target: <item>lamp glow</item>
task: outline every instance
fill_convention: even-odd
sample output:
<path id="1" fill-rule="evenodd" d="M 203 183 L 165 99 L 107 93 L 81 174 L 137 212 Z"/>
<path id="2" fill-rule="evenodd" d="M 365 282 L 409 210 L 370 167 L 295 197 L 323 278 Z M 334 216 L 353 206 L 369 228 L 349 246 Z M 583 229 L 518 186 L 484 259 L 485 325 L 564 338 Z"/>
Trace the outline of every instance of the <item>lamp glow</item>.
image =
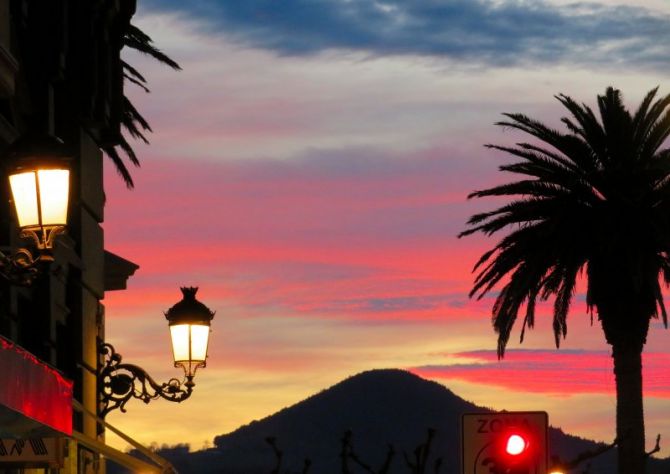
<path id="1" fill-rule="evenodd" d="M 70 186 L 69 152 L 61 140 L 51 135 L 29 134 L 12 143 L 7 152 L 7 160 L 12 163 L 13 169 L 9 174 L 10 189 L 22 237 L 32 239 L 42 254 L 41 259 L 50 260 L 51 256 L 45 250 L 53 249 L 54 237 L 66 229 Z"/>

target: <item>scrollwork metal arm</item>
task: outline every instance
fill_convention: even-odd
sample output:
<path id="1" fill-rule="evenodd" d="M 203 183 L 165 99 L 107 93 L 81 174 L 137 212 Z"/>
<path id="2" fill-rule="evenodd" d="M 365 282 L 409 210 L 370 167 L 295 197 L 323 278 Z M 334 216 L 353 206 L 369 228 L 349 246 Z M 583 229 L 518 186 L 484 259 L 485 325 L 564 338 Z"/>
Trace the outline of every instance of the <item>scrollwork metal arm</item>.
<path id="1" fill-rule="evenodd" d="M 147 403 L 160 397 L 172 402 L 182 402 L 191 396 L 194 387 L 193 376 L 186 375 L 183 381 L 173 378 L 164 383 L 158 383 L 142 368 L 132 364 L 122 363 L 122 356 L 116 352 L 113 346 L 107 343 L 101 343 L 98 349 L 104 360 L 98 374 L 98 382 L 102 405 L 100 414 L 103 418 L 111 411 L 117 408 L 126 413 L 125 404 L 132 398 L 137 398 Z"/>
<path id="2" fill-rule="evenodd" d="M 54 225 L 49 226 L 38 226 L 34 228 L 25 228 L 21 230 L 20 237 L 27 240 L 31 241 L 38 250 L 42 252 L 50 250 L 54 247 L 55 238 L 60 235 L 65 233 L 66 229 L 64 226 Z M 47 255 L 46 258 L 50 258 Z"/>
<path id="3" fill-rule="evenodd" d="M 20 237 L 31 242 L 34 249 L 36 249 L 36 255 L 28 248 L 23 247 L 18 249 L 12 254 L 6 254 L 0 250 L 0 276 L 13 285 L 24 286 L 30 286 L 40 273 L 39 264 L 42 262 L 50 262 L 54 260 L 52 252 L 54 245 L 55 238 L 65 232 L 65 226 L 42 226 L 34 228 L 26 228 L 21 231 Z"/>
<path id="4" fill-rule="evenodd" d="M 11 284 L 22 286 L 30 286 L 38 275 L 38 264 L 40 261 L 40 257 L 35 258 L 29 250 L 24 248 L 20 248 L 13 255 L 8 255 L 0 251 L 0 275 Z"/>

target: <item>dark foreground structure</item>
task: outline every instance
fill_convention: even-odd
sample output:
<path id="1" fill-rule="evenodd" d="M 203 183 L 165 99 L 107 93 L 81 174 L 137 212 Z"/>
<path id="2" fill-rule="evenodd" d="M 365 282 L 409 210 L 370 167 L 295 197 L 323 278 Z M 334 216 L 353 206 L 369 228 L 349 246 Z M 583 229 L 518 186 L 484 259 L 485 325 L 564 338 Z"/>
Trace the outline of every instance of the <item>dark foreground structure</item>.
<path id="1" fill-rule="evenodd" d="M 60 138 L 69 157 L 70 176 L 67 233 L 56 238 L 51 261 L 39 261 L 31 285 L 21 286 L 3 279 L 0 285 L 0 473 L 105 473 L 105 458 L 135 466 L 141 466 L 105 444 L 105 425 L 102 419 L 98 375 L 101 359 L 98 348 L 104 339 L 105 309 L 101 302 L 106 291 L 122 290 L 137 266 L 105 250 L 102 223 L 104 219 L 102 148 L 113 148 L 122 143 L 121 127 L 124 112 L 122 40 L 135 10 L 135 0 L 0 0 L 0 155 L 5 173 L 13 164 L 8 153 L 21 140 L 30 147 L 47 135 Z M 0 179 L 0 250 L 9 255 L 27 243 L 20 238 L 11 201 L 6 177 Z"/>

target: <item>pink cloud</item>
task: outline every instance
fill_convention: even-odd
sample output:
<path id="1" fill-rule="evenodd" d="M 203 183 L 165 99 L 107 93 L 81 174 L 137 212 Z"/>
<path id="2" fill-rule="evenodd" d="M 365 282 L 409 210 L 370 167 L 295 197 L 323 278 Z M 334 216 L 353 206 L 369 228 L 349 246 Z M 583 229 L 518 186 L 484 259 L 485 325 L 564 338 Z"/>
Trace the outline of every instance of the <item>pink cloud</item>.
<path id="1" fill-rule="evenodd" d="M 309 160 L 197 163 L 149 160 L 150 171 L 140 170 L 136 191 L 130 192 L 108 179 L 108 211 L 105 224 L 109 249 L 141 265 L 131 284 L 131 291 L 108 296 L 108 302 L 121 314 L 171 301 L 163 290 L 171 277 L 171 285 L 195 284 L 212 289 L 217 300 L 231 299 L 254 312 L 254 308 L 281 307 L 294 314 L 336 315 L 364 319 L 415 319 L 459 318 L 482 312 L 481 304 L 467 302 L 471 268 L 482 249 L 477 239 L 458 240 L 456 236 L 471 209 L 452 163 L 442 158 L 442 150 L 429 150 L 408 156 L 390 156 L 368 150 L 344 150 L 340 152 L 316 153 Z M 141 288 L 141 296 L 133 296 L 133 288 Z"/>
<path id="2" fill-rule="evenodd" d="M 544 393 L 562 396 L 581 394 L 613 394 L 615 388 L 611 357 L 609 353 L 602 351 L 572 350 L 512 350 L 507 352 L 505 359 L 498 361 L 495 351 L 480 350 L 450 354 L 447 356 L 454 361 L 445 365 L 433 365 L 413 368 L 411 371 L 422 377 L 445 381 L 450 380 L 459 380 L 488 386 L 499 387 L 516 392 Z M 646 396 L 668 399 L 670 395 L 670 378 L 667 372 L 667 367 L 670 362 L 670 354 L 657 352 L 644 353 L 644 388 Z"/>
<path id="3" fill-rule="evenodd" d="M 449 159 L 449 149 L 437 147 L 402 155 L 370 150 L 313 151 L 313 156 L 284 161 L 266 160 L 207 162 L 159 161 L 149 154 L 144 167 L 137 172 L 137 189 L 129 193 L 111 173 L 107 173 L 108 204 L 105 228 L 109 249 L 139 264 L 140 269 L 130 282 L 130 291 L 107 297 L 118 316 L 154 311 L 172 301 L 169 289 L 185 284 L 198 285 L 211 292 L 213 301 L 242 307 L 248 316 L 278 312 L 285 316 L 335 317 L 365 320 L 436 320 L 463 321 L 473 317 L 486 321 L 490 316 L 492 296 L 479 301 L 467 298 L 473 280 L 472 265 L 493 242 L 479 237 L 457 239 L 469 215 L 487 204 L 465 200 L 471 188 L 467 167 L 458 160 Z M 574 312 L 583 313 L 585 308 L 577 301 Z"/>

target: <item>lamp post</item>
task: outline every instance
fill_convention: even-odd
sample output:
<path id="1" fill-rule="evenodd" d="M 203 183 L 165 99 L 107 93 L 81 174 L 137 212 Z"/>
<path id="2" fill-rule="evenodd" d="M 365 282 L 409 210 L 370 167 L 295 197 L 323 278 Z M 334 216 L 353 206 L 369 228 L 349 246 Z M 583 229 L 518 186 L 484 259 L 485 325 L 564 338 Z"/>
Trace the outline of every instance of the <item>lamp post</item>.
<path id="1" fill-rule="evenodd" d="M 183 299 L 170 308 L 165 314 L 169 326 L 175 367 L 181 367 L 184 371 L 184 380 L 173 378 L 163 383 L 158 383 L 143 369 L 136 365 L 122 362 L 122 356 L 116 352 L 112 345 L 101 341 L 99 345 L 99 353 L 104 359 L 98 373 L 98 386 L 102 401 L 100 416 L 104 418 L 106 414 L 117 408 L 125 412 L 125 404 L 133 397 L 147 403 L 159 397 L 174 402 L 181 402 L 191 396 L 195 384 L 193 380 L 197 369 L 206 366 L 210 324 L 214 314 L 209 308 L 195 298 L 198 288 L 190 287 L 181 288 Z"/>
<path id="2" fill-rule="evenodd" d="M 55 237 L 65 231 L 67 224 L 70 178 L 69 162 L 70 154 L 61 140 L 50 135 L 37 135 L 29 134 L 13 142 L 6 152 L 6 158 L 11 164 L 11 169 L 8 174 L 13 206 L 15 211 L 21 238 L 30 241 L 38 252 L 36 257 L 28 247 L 20 247 L 11 256 L 0 252 L 0 274 L 11 283 L 19 285 L 30 285 L 38 274 L 36 266 L 41 261 L 53 261 L 52 253 Z"/>

